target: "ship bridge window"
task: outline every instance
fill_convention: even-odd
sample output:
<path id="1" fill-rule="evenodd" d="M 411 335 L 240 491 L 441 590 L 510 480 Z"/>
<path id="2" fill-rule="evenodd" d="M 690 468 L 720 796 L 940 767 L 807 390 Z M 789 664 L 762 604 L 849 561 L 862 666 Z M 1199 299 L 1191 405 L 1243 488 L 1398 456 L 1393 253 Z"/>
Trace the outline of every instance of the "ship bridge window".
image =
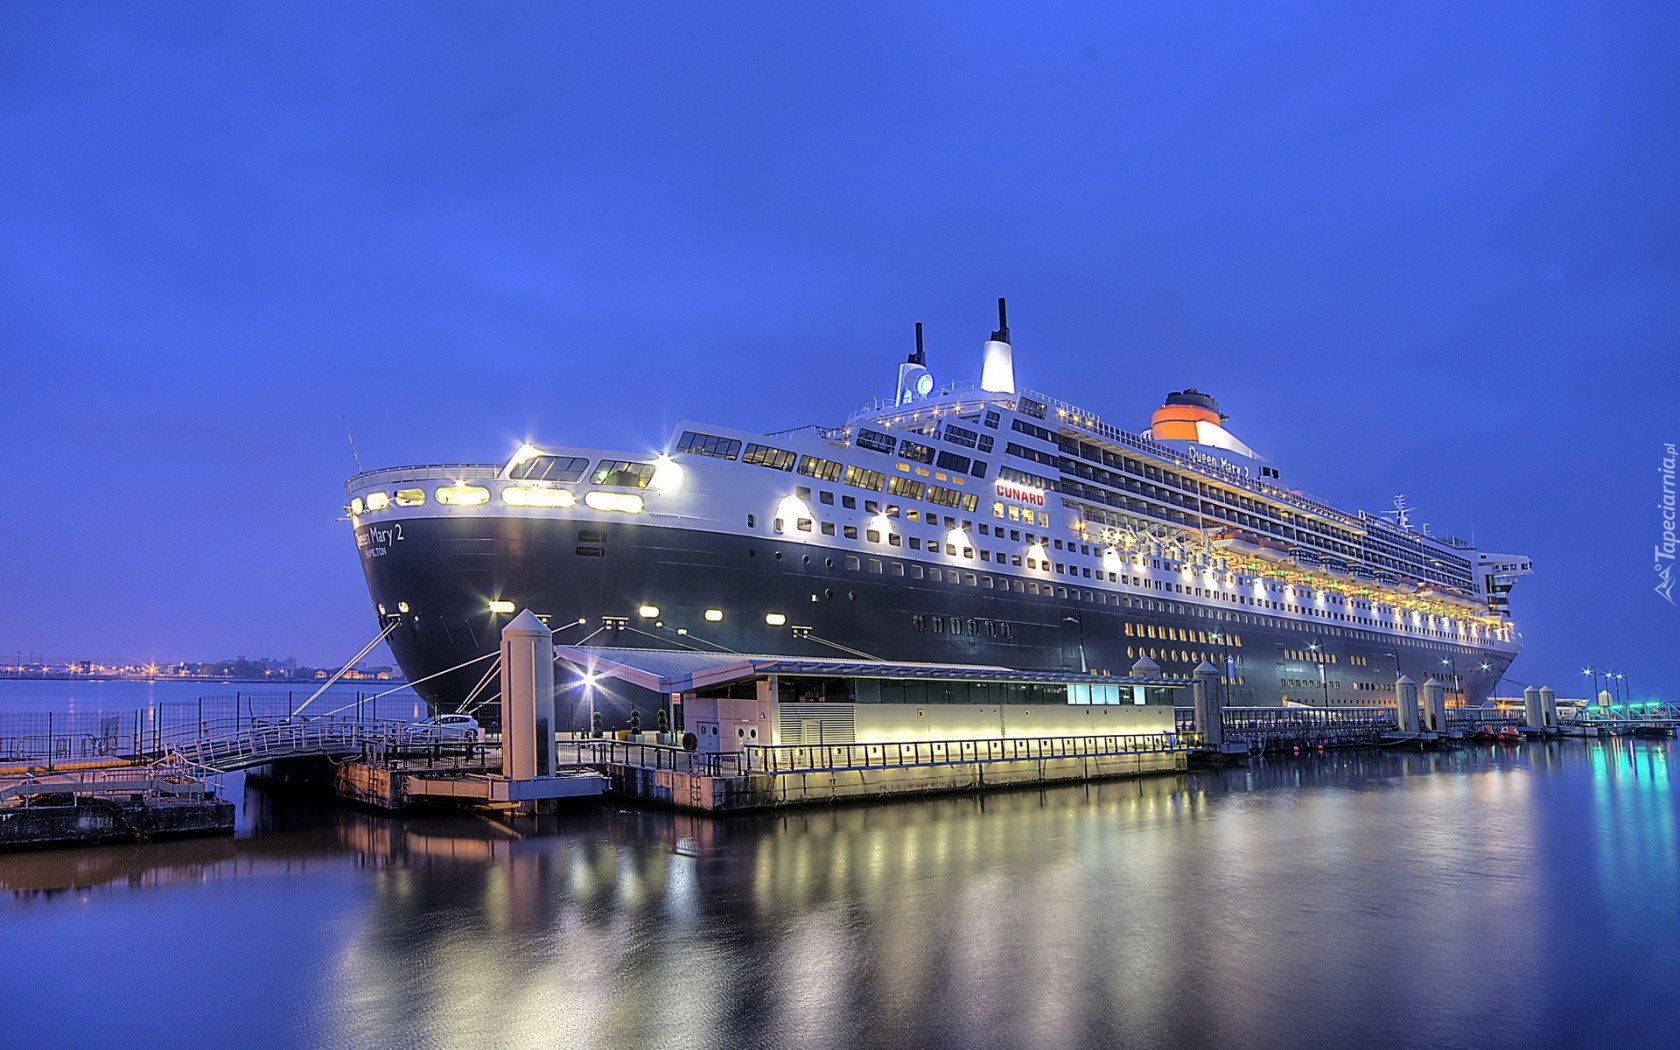
<path id="1" fill-rule="evenodd" d="M 680 452 L 734 460 L 742 447 L 742 441 L 703 433 L 685 431 L 682 435 L 676 451 Z"/>
<path id="2" fill-rule="evenodd" d="M 854 442 L 860 447 L 888 454 L 892 453 L 896 446 L 896 438 L 865 428 L 860 428 Z"/>
<path id="3" fill-rule="evenodd" d="M 580 479 L 587 469 L 590 461 L 586 458 L 539 455 L 514 465 L 507 471 L 509 479 L 566 482 L 574 482 Z"/>
<path id="4" fill-rule="evenodd" d="M 937 465 L 940 469 L 950 471 L 954 473 L 968 473 L 971 468 L 971 461 L 969 457 L 946 451 L 939 451 L 937 459 Z"/>
<path id="5" fill-rule="evenodd" d="M 839 462 L 812 456 L 804 456 L 799 459 L 798 473 L 824 481 L 834 482 L 839 480 L 844 466 Z"/>
<path id="6" fill-rule="evenodd" d="M 387 508 L 390 503 L 390 497 L 386 492 L 376 491 L 368 494 L 366 498 L 366 506 L 369 511 L 378 511 Z"/>
<path id="7" fill-rule="evenodd" d="M 947 424 L 944 429 L 944 437 L 946 441 L 970 448 L 977 448 L 978 440 L 977 432 L 952 424 Z"/>
<path id="8" fill-rule="evenodd" d="M 407 488 L 397 490 L 394 495 L 394 501 L 396 505 L 406 507 L 423 505 L 426 501 L 426 496 L 424 490 L 419 488 Z"/>
<path id="9" fill-rule="evenodd" d="M 791 471 L 794 467 L 797 457 L 793 452 L 769 446 L 749 443 L 741 458 L 742 462 L 783 471 Z"/>
<path id="10" fill-rule="evenodd" d="M 926 464 L 932 464 L 934 460 L 934 451 L 931 447 L 907 440 L 900 445 L 899 453 L 904 459 Z"/>
<path id="11" fill-rule="evenodd" d="M 615 487 L 646 488 L 652 479 L 656 468 L 654 464 L 626 461 L 610 461 L 602 460 L 591 475 L 591 483 Z"/>

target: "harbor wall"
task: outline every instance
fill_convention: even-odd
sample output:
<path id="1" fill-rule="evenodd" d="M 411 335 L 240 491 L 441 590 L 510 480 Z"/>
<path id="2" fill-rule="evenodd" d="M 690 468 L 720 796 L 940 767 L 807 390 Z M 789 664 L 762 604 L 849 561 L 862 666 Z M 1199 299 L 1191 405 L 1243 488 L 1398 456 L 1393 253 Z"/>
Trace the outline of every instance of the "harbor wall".
<path id="1" fill-rule="evenodd" d="M 43 805 L 8 807 L 0 811 L 0 851 L 61 846 L 79 846 L 106 842 L 133 841 L 199 835 L 232 834 L 235 808 L 232 802 L 218 800 L 158 802 L 85 800 L 73 805 Z"/>
<path id="2" fill-rule="evenodd" d="M 980 762 L 880 768 L 827 770 L 816 772 L 712 776 L 618 764 L 604 765 L 611 792 L 624 798 L 710 813 L 749 811 L 791 805 L 829 804 L 932 793 L 959 792 L 1180 772 L 1187 768 L 1187 753 L 1181 751 L 1137 753 L 1058 759 Z"/>

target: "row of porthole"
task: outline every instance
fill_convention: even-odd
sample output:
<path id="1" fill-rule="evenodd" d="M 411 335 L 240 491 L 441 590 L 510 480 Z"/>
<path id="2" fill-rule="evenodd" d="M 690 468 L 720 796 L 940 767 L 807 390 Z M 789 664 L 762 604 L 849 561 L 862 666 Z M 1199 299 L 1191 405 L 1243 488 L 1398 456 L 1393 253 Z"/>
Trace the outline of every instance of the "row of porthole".
<path id="1" fill-rule="evenodd" d="M 1200 662 L 1204 661 L 1217 664 L 1219 660 L 1216 654 L 1201 653 L 1179 650 L 1163 650 L 1153 647 L 1138 647 L 1128 646 L 1126 650 L 1128 659 L 1136 659 L 1145 656 L 1154 659 L 1176 660 L 1180 662 Z M 1233 658 L 1236 666 L 1244 666 L 1243 657 L 1237 655 Z"/>
<path id="2" fill-rule="evenodd" d="M 571 490 L 521 486 L 506 486 L 501 491 L 502 502 L 508 506 L 540 508 L 569 508 L 576 505 L 577 499 Z M 411 507 L 424 505 L 429 497 L 423 487 L 401 488 L 392 493 L 377 491 L 353 499 L 347 509 L 352 516 L 384 510 L 390 506 Z M 643 498 L 636 494 L 599 491 L 589 491 L 583 497 L 584 504 L 594 510 L 639 513 L 645 506 Z M 491 491 L 485 487 L 460 484 L 440 487 L 434 491 L 433 496 L 442 505 L 467 507 L 484 505 L 490 501 Z"/>

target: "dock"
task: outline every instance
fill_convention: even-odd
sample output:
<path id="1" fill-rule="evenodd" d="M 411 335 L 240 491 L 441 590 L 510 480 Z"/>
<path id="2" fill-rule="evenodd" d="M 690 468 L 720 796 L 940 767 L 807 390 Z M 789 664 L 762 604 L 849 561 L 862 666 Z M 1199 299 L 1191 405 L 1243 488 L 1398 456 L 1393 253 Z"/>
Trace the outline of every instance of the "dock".
<path id="1" fill-rule="evenodd" d="M 178 763 L 159 763 L 151 765 L 32 774 L 0 775 L 0 851 L 125 841 L 145 841 L 194 835 L 232 834 L 235 805 L 220 797 L 221 785 L 216 773 Z"/>

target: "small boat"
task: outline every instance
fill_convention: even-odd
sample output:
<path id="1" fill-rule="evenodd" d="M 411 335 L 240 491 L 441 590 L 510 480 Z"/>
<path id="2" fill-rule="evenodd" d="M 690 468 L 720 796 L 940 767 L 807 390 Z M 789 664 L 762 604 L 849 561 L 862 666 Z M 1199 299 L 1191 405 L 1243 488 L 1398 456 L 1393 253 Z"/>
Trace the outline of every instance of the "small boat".
<path id="1" fill-rule="evenodd" d="M 1504 744 L 1521 743 L 1523 739 L 1522 733 L 1517 726 L 1507 725 L 1500 728 L 1496 733 L 1497 742 Z"/>
<path id="2" fill-rule="evenodd" d="M 1493 726 L 1489 724 L 1484 724 L 1477 727 L 1475 731 L 1471 734 L 1471 739 L 1481 742 L 1496 742 L 1499 738 L 1499 734 L 1497 729 Z"/>

